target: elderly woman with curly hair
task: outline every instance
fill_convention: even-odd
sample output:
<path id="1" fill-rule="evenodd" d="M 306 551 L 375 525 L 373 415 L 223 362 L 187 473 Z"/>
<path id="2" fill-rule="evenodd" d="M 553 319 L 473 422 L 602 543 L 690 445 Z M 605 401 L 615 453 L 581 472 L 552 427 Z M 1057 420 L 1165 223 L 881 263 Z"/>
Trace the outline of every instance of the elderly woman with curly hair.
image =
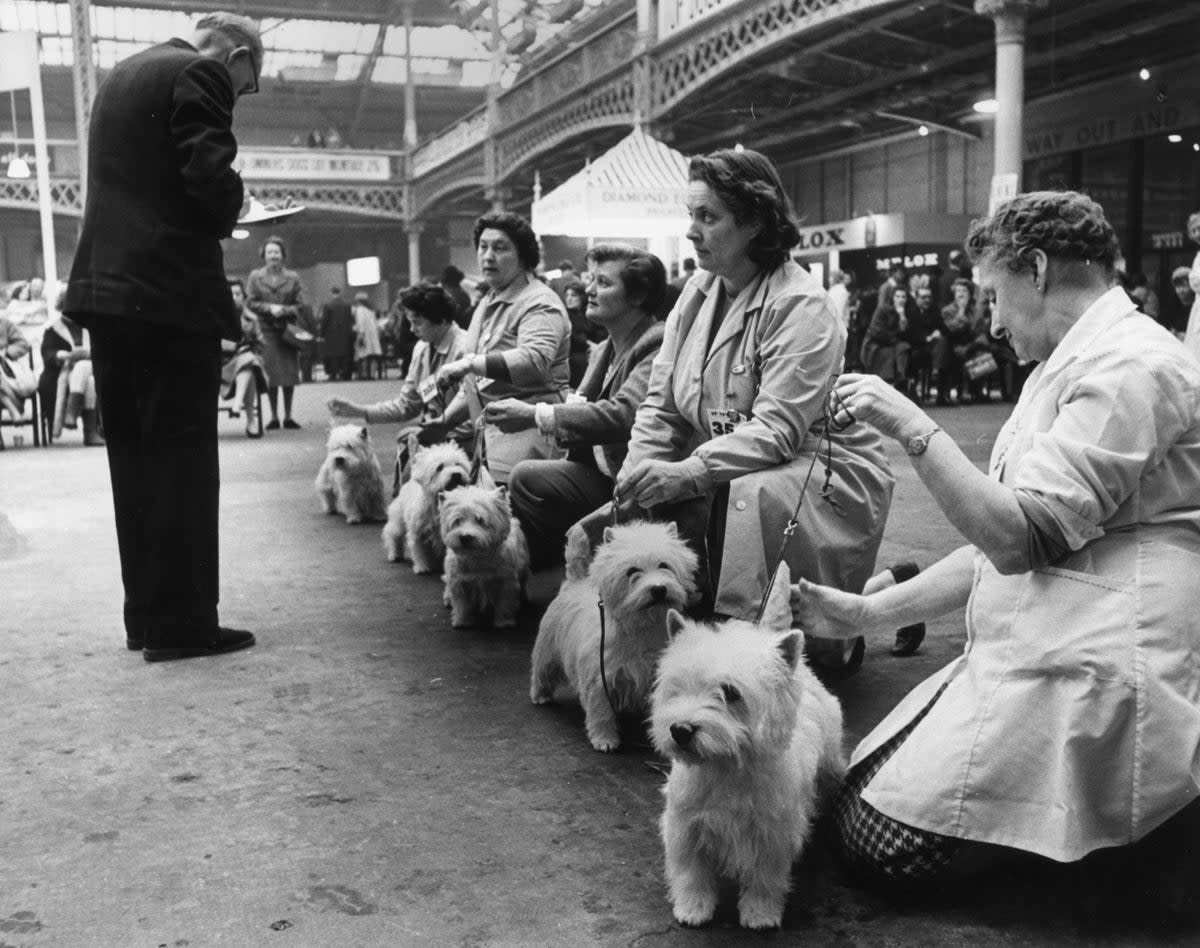
<path id="1" fill-rule="evenodd" d="M 970 228 L 967 247 L 979 267 L 983 291 L 995 296 L 992 333 L 1007 336 L 1019 356 L 1038 363 L 995 443 L 988 472 L 983 473 L 921 409 L 875 377 L 848 374 L 838 381 L 839 415 L 868 423 L 906 447 L 916 472 L 967 543 L 916 578 L 865 597 L 802 582 L 793 592 L 793 613 L 802 623 L 845 635 L 867 634 L 966 607 L 966 648 L 961 656 L 913 690 L 857 748 L 835 810 L 841 843 L 852 865 L 879 881 L 927 881 L 985 864 L 1008 848 L 1067 862 L 1099 849 L 1133 843 L 1175 815 L 1200 792 L 1200 520 L 1200 367 L 1173 335 L 1144 314 L 1112 280 L 1117 241 L 1099 205 L 1079 192 L 1037 192 L 1016 196 Z"/>
<path id="2" fill-rule="evenodd" d="M 701 271 L 689 280 L 667 321 L 662 347 L 654 363 L 647 397 L 637 412 L 626 458 L 616 481 L 623 514 L 643 510 L 676 521 L 707 564 L 702 578 L 715 613 L 754 619 L 791 517 L 803 495 L 796 532 L 783 550 L 792 574 L 858 593 L 872 573 L 891 500 L 893 481 L 879 436 L 864 425 L 851 424 L 824 437 L 826 395 L 843 366 L 847 329 L 818 280 L 788 258 L 799 234 L 778 172 L 766 157 L 751 150 L 722 150 L 690 161 L 687 206 L 691 221 L 688 231 Z M 605 514 L 602 510 L 581 525 L 595 541 Z M 820 459 L 808 484 L 810 467 L 818 451 Z M 827 491 L 823 490 L 827 464 L 832 469 Z"/>
<path id="3" fill-rule="evenodd" d="M 489 473 L 499 483 L 506 484 L 511 470 L 519 461 L 531 458 L 558 458 L 562 453 L 535 430 L 504 432 L 488 422 L 485 413 L 488 404 L 511 397 L 533 404 L 562 402 L 569 387 L 570 322 L 559 296 L 533 274 L 541 258 L 536 235 L 526 220 L 513 213 L 490 213 L 478 218 L 473 232 L 480 270 L 488 289 L 476 307 L 466 338 L 467 355 L 441 366 L 436 377 L 444 387 L 461 384 L 461 389 L 441 417 L 424 423 L 418 438 L 423 445 L 438 442 L 466 418 L 481 425 Z"/>

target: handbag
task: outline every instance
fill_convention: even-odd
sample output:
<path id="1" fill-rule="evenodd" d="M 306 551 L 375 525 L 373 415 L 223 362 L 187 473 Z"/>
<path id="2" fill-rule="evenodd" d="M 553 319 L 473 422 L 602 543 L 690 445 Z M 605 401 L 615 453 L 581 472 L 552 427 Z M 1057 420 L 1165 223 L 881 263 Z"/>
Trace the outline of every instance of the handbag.
<path id="1" fill-rule="evenodd" d="M 295 323 L 287 322 L 284 327 L 281 334 L 282 341 L 290 347 L 304 353 L 311 352 L 315 346 L 316 339 L 312 333 L 299 327 Z"/>
<path id="2" fill-rule="evenodd" d="M 998 370 L 999 366 L 994 356 L 989 352 L 981 352 L 964 363 L 964 369 L 970 380 L 978 380 Z"/>
<path id="3" fill-rule="evenodd" d="M 32 368 L 25 359 L 18 361 L 11 361 L 6 357 L 0 355 L 0 371 L 8 378 L 10 387 L 19 398 L 27 398 L 33 395 L 37 389 L 37 378 Z"/>

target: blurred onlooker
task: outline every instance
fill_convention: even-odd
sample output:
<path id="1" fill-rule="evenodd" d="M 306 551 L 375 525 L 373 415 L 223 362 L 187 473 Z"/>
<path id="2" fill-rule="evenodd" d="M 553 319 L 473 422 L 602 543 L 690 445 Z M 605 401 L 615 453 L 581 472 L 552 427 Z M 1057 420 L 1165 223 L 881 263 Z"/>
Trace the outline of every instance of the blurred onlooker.
<path id="1" fill-rule="evenodd" d="M 565 295 L 567 287 L 579 282 L 579 278 L 576 272 L 573 262 L 569 259 L 564 259 L 558 264 L 559 275 L 548 282 L 550 287 L 565 303 Z"/>
<path id="2" fill-rule="evenodd" d="M 76 429 L 82 416 L 84 445 L 104 445 L 99 425 L 89 332 L 66 315 L 61 315 L 47 327 L 41 341 L 40 350 L 43 366 L 38 386 L 42 414 L 49 420 L 53 439 L 60 437 L 63 429 Z"/>
<path id="3" fill-rule="evenodd" d="M 30 396 L 36 386 L 29 383 L 33 381 L 26 357 L 31 348 L 31 344 L 14 323 L 0 314 L 0 410 L 8 411 L 12 418 L 19 418 L 23 413 L 24 399 Z"/>
<path id="4" fill-rule="evenodd" d="M 1146 275 L 1140 271 L 1129 277 L 1130 285 L 1127 293 L 1133 301 L 1138 304 L 1138 308 L 1145 314 L 1158 321 L 1160 313 L 1160 304 L 1158 294 L 1149 287 Z"/>
<path id="5" fill-rule="evenodd" d="M 590 353 L 591 324 L 586 315 L 587 302 L 585 285 L 581 282 L 576 281 L 566 287 L 563 294 L 563 299 L 571 326 L 569 358 L 570 388 L 577 389 L 587 369 Z"/>
<path id="6" fill-rule="evenodd" d="M 932 342 L 930 337 L 938 327 L 939 317 L 933 305 L 933 290 L 927 286 L 919 286 L 915 292 L 915 304 L 906 313 L 907 325 L 901 333 L 901 339 L 897 349 L 897 380 L 908 394 L 919 400 L 925 393 L 920 390 L 922 379 L 926 379 L 932 367 Z"/>
<path id="7" fill-rule="evenodd" d="M 1200 359 L 1200 252 L 1198 252 L 1188 272 L 1189 285 L 1193 293 L 1193 302 L 1190 310 L 1183 342 L 1195 356 Z M 1196 244 L 1200 244 L 1200 212 L 1190 214 L 1187 227 L 1189 239 Z"/>
<path id="8" fill-rule="evenodd" d="M 259 252 L 265 266 L 251 271 L 246 284 L 247 306 L 258 318 L 263 340 L 263 362 L 268 383 L 268 401 L 271 419 L 266 426 L 267 431 L 280 428 L 278 413 L 278 393 L 282 389 L 283 415 L 282 428 L 297 429 L 301 427 L 292 417 L 294 390 L 300 379 L 298 350 L 286 341 L 287 325 L 298 323 L 304 302 L 299 273 L 284 267 L 287 254 L 283 239 L 272 234 L 262 245 Z"/>
<path id="9" fill-rule="evenodd" d="M 447 293 L 455 307 L 455 323 L 464 329 L 469 326 L 473 308 L 472 300 L 462 286 L 465 275 L 459 268 L 451 264 L 442 271 L 440 283 Z"/>
<path id="10" fill-rule="evenodd" d="M 948 265 L 939 278 L 937 296 L 934 302 L 935 307 L 943 308 L 954 301 L 954 285 L 956 281 L 964 279 L 971 283 L 972 272 L 970 262 L 964 251 L 960 250 L 954 250 L 949 253 Z M 975 296 L 974 287 L 972 282 L 972 296 Z"/>
<path id="11" fill-rule="evenodd" d="M 974 309 L 973 293 L 974 283 L 962 277 L 953 283 L 953 300 L 942 308 L 940 324 L 936 328 L 932 357 L 937 391 L 936 400 L 937 405 L 950 405 L 949 394 L 952 388 L 957 388 L 973 337 Z"/>
<path id="12" fill-rule="evenodd" d="M 357 377 L 361 379 L 371 379 L 381 375 L 382 347 L 380 342 L 376 314 L 369 304 L 369 295 L 363 290 L 356 294 L 353 310 L 355 342 L 354 346 L 355 364 Z"/>
<path id="13" fill-rule="evenodd" d="M 696 273 L 696 263 L 695 259 L 691 257 L 683 258 L 679 275 L 668 284 L 681 292 L 684 287 L 691 278 Z"/>
<path id="14" fill-rule="evenodd" d="M 319 129 L 314 128 L 309 133 L 306 142 L 308 148 L 326 148 L 326 143 L 324 133 Z"/>
<path id="15" fill-rule="evenodd" d="M 828 292 L 836 313 L 849 332 L 850 326 L 850 298 L 854 277 L 852 272 L 835 270 L 831 275 L 831 283 Z"/>
<path id="16" fill-rule="evenodd" d="M 1189 281 L 1189 267 L 1181 266 L 1172 271 L 1171 279 L 1173 294 L 1164 301 L 1162 321 L 1163 325 L 1182 339 L 1186 329 L 1189 315 L 1196 298 L 1196 293 L 1191 287 Z"/>
<path id="17" fill-rule="evenodd" d="M 343 138 L 340 132 L 335 126 L 331 126 L 325 134 L 325 147 L 330 148 L 342 148 L 344 144 Z"/>
<path id="18" fill-rule="evenodd" d="M 221 397 L 225 402 L 220 406 L 234 417 L 245 411 L 245 430 L 248 437 L 256 438 L 262 435 L 258 425 L 259 387 L 265 389 L 267 383 L 262 360 L 263 345 L 261 332 L 256 316 L 245 306 L 246 298 L 244 284 L 239 279 L 230 279 L 229 283 L 235 312 L 239 319 L 242 335 L 236 343 L 222 339 Z"/>
<path id="19" fill-rule="evenodd" d="M 909 325 L 906 310 L 908 292 L 902 285 L 893 288 L 889 299 L 877 308 L 866 331 L 862 346 L 861 357 L 864 371 L 878 376 L 902 389 L 904 378 L 898 375 L 898 348 Z"/>
<path id="20" fill-rule="evenodd" d="M 342 296 L 340 287 L 335 286 L 330 289 L 331 297 L 321 308 L 320 323 L 321 349 L 326 376 L 330 380 L 344 381 L 350 379 L 354 346 L 354 318 L 350 306 Z"/>

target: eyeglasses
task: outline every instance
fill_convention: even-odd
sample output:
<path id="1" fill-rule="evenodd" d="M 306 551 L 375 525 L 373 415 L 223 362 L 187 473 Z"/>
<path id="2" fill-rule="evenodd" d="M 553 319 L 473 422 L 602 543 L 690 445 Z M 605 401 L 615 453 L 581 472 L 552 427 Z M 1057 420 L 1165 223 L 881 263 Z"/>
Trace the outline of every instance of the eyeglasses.
<path id="1" fill-rule="evenodd" d="M 238 47 L 226 58 L 226 65 L 229 69 L 231 59 L 241 53 L 245 54 L 245 58 L 249 65 L 249 71 L 250 83 L 237 92 L 238 96 L 258 94 L 259 90 L 259 82 L 257 72 L 254 67 L 253 59 L 249 51 L 246 47 Z"/>

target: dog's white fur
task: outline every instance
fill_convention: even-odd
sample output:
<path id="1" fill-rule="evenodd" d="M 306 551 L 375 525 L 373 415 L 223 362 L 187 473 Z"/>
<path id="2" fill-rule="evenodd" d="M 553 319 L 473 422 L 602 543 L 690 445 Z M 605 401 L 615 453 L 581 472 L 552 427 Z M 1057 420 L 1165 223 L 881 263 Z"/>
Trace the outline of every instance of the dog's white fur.
<path id="1" fill-rule="evenodd" d="M 315 487 L 322 500 L 324 512 L 328 514 L 344 513 L 347 524 L 386 520 L 383 478 L 368 427 L 350 424 L 336 426 L 331 429 L 327 442 L 325 459 L 317 474 Z"/>
<path id="2" fill-rule="evenodd" d="M 438 494 L 470 483 L 470 460 L 462 449 L 454 442 L 445 442 L 418 451 L 413 458 L 410 478 L 403 484 L 387 510 L 388 519 L 382 531 L 382 540 L 387 558 L 394 563 L 408 558 L 415 574 L 441 573 L 445 554 L 438 521 Z"/>
<path id="3" fill-rule="evenodd" d="M 762 626 L 736 619 L 715 626 L 689 622 L 676 612 L 667 617 L 672 639 L 662 658 L 652 698 L 652 734 L 656 748 L 672 760 L 661 827 L 670 895 L 677 921 L 693 926 L 710 921 L 716 908 L 719 877 L 732 877 L 739 886 L 739 913 L 742 926 L 756 929 L 777 927 L 781 922 L 793 864 L 810 834 L 822 793 L 832 793 L 845 771 L 841 705 L 816 678 L 803 660 L 803 633 L 791 629 L 787 568 L 783 566 L 775 581 Z"/>
<path id="4" fill-rule="evenodd" d="M 446 492 L 440 496 L 439 522 L 442 539 L 446 547 L 444 603 L 451 607 L 452 626 L 462 628 L 485 623 L 489 614 L 494 628 L 515 627 L 530 569 L 529 551 L 521 526 L 512 516 L 506 488 L 489 489 L 477 486 L 465 486 Z"/>
<path id="5" fill-rule="evenodd" d="M 635 522 L 604 530 L 604 542 L 597 550 L 588 571 L 582 578 L 572 578 L 570 572 L 542 619 L 532 656 L 530 696 L 535 705 L 550 702 L 561 685 L 577 694 L 585 712 L 586 732 L 593 747 L 600 751 L 616 751 L 620 742 L 616 712 L 645 711 L 658 656 L 667 643 L 667 610 L 683 608 L 696 597 L 697 556 L 679 536 L 674 523 Z M 604 669 L 615 708 L 610 703 L 600 674 L 601 624 L 598 603 L 602 600 L 604 608 Z"/>

